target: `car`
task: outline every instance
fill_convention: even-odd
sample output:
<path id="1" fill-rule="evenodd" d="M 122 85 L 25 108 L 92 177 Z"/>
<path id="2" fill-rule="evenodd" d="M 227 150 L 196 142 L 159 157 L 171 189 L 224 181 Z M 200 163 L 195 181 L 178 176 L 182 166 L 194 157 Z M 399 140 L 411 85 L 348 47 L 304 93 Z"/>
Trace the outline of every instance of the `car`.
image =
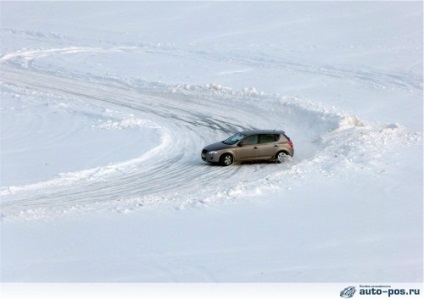
<path id="1" fill-rule="evenodd" d="M 274 161 L 280 163 L 288 161 L 294 154 L 293 141 L 286 135 L 284 131 L 278 130 L 249 130 L 239 132 L 220 142 L 214 143 L 203 148 L 201 152 L 201 157 L 203 161 L 214 164 L 219 164 L 223 166 L 229 166 L 235 162 L 252 161 Z"/>

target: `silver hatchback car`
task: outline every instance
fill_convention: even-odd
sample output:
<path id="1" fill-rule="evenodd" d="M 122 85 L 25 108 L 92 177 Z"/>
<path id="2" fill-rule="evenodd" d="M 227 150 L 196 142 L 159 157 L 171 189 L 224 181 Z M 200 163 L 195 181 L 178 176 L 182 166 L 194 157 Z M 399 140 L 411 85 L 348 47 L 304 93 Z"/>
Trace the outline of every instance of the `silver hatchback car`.
<path id="1" fill-rule="evenodd" d="M 201 158 L 205 161 L 211 163 L 218 163 L 224 166 L 229 166 L 234 162 L 251 161 L 266 160 L 279 162 L 279 163 L 287 161 L 289 157 L 292 157 L 294 153 L 293 143 L 290 138 L 286 135 L 284 131 L 266 130 L 251 130 L 237 133 L 223 141 L 206 146 L 201 153 Z"/>

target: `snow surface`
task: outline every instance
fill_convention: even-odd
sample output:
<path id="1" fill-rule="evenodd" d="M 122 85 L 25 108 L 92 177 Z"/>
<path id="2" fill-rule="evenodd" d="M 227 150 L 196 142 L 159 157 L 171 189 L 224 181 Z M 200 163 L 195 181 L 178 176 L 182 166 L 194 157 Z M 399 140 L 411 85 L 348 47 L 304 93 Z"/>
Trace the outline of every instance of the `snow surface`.
<path id="1" fill-rule="evenodd" d="M 423 87 L 423 3 L 417 2 L 21 2 L 1 2 L 1 282 L 423 282 L 423 149 L 422 145 Z M 244 163 L 224 168 L 205 164 L 200 158 L 201 148 L 246 128 L 284 129 L 294 142 L 296 154 L 290 164 Z"/>

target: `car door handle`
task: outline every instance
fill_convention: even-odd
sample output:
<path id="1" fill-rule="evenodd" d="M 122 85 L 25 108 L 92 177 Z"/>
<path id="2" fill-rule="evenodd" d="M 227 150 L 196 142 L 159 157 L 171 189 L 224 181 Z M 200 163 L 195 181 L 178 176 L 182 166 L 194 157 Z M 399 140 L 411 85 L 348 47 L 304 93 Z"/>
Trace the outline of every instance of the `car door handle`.
<path id="1" fill-rule="evenodd" d="M 258 149 L 255 145 L 254 149 Z"/>
<path id="2" fill-rule="evenodd" d="M 274 147 L 278 147 L 278 145 L 274 145 Z"/>

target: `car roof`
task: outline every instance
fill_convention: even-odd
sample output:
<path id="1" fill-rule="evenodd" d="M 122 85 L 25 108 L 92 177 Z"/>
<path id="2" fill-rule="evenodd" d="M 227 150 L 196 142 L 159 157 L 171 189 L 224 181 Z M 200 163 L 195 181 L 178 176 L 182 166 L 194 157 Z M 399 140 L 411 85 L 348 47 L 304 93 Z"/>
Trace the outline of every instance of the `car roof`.
<path id="1" fill-rule="evenodd" d="M 248 130 L 244 131 L 241 131 L 242 134 L 247 135 L 264 134 L 284 134 L 284 131 L 280 130 Z"/>

